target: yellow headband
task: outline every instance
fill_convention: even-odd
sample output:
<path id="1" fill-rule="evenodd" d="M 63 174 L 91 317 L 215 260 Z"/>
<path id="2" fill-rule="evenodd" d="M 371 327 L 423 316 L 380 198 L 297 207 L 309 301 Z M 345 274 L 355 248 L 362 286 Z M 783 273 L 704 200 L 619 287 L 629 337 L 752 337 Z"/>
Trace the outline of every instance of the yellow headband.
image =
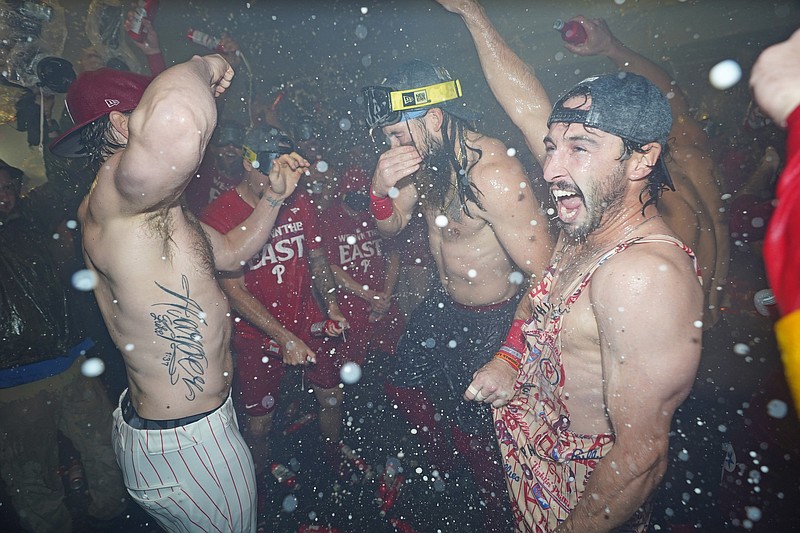
<path id="1" fill-rule="evenodd" d="M 390 92 L 391 111 L 405 111 L 433 105 L 458 98 L 462 96 L 461 86 L 459 80 L 452 80 L 420 88 Z"/>

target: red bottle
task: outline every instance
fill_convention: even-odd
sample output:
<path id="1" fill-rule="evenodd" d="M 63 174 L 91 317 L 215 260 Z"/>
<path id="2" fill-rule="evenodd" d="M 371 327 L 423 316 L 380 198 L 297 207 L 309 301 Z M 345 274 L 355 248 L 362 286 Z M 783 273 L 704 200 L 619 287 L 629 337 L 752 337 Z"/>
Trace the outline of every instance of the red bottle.
<path id="1" fill-rule="evenodd" d="M 555 21 L 553 27 L 555 30 L 560 32 L 564 41 L 574 45 L 583 44 L 587 38 L 586 32 L 581 23 L 575 20 L 568 20 L 566 23 L 560 19 Z"/>
<path id="2" fill-rule="evenodd" d="M 149 20 L 152 24 L 158 8 L 158 0 L 139 0 L 132 19 L 130 27 L 127 31 L 130 37 L 138 42 L 142 42 L 144 38 L 143 26 L 142 23 L 143 19 Z"/>
<path id="3" fill-rule="evenodd" d="M 193 42 L 219 53 L 224 53 L 224 48 L 219 38 L 210 35 L 204 32 L 190 28 L 187 32 L 187 38 Z"/>
<path id="4" fill-rule="evenodd" d="M 323 321 L 317 322 L 311 325 L 310 330 L 311 335 L 315 337 L 332 336 L 336 336 L 336 330 L 341 328 L 341 324 L 331 319 L 328 319 Z"/>

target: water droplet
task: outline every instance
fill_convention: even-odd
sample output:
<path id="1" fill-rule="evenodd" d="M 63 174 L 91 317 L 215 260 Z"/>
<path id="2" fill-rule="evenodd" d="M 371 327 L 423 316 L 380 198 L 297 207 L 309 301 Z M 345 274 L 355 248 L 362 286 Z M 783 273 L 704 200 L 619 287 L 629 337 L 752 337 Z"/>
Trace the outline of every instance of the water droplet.
<path id="1" fill-rule="evenodd" d="M 261 404 L 264 408 L 268 410 L 272 408 L 275 404 L 275 400 L 273 396 L 268 394 L 269 395 L 264 396 L 261 402 Z"/>
<path id="2" fill-rule="evenodd" d="M 357 383 L 361 379 L 362 373 L 361 367 L 357 363 L 353 362 L 347 362 L 340 368 L 340 378 L 343 383 L 351 385 Z"/>
<path id="3" fill-rule="evenodd" d="M 748 355 L 750 352 L 750 348 L 747 344 L 743 343 L 738 343 L 734 345 L 733 349 L 734 353 L 738 354 L 739 355 Z"/>
<path id="4" fill-rule="evenodd" d="M 129 343 L 125 345 L 124 349 L 129 352 L 134 350 L 135 346 L 133 343 Z"/>
<path id="5" fill-rule="evenodd" d="M 94 290 L 98 281 L 97 275 L 93 271 L 86 269 L 76 271 L 72 276 L 71 281 L 74 288 L 81 291 L 88 292 Z"/>
<path id="6" fill-rule="evenodd" d="M 347 118 L 343 118 L 339 120 L 339 127 L 342 131 L 346 131 L 350 130 L 351 126 L 351 121 Z"/>
<path id="7" fill-rule="evenodd" d="M 393 186 L 388 191 L 388 197 L 393 199 L 398 197 L 399 195 L 399 190 L 398 188 Z"/>
<path id="8" fill-rule="evenodd" d="M 105 365 L 102 359 L 96 357 L 92 357 L 84 361 L 81 366 L 81 373 L 85 376 L 91 378 L 96 377 L 102 374 L 105 369 Z"/>
<path id="9" fill-rule="evenodd" d="M 515 271 L 510 274 L 508 278 L 510 283 L 516 285 L 521 285 L 524 281 L 524 276 L 521 272 L 517 271 Z"/>
<path id="10" fill-rule="evenodd" d="M 298 502 L 295 496 L 290 494 L 283 499 L 282 506 L 283 511 L 290 513 L 296 510 Z"/>
<path id="11" fill-rule="evenodd" d="M 477 272 L 475 269 L 472 269 L 468 270 L 467 274 L 469 278 L 474 278 L 477 276 Z"/>
<path id="12" fill-rule="evenodd" d="M 712 86 L 720 90 L 725 90 L 731 88 L 741 79 L 742 73 L 742 69 L 736 61 L 729 59 L 720 62 L 710 69 L 709 74 L 709 80 Z"/>
<path id="13" fill-rule="evenodd" d="M 358 24 L 355 29 L 355 34 L 358 39 L 362 40 L 366 38 L 368 34 L 368 30 L 366 26 L 362 24 Z"/>
<path id="14" fill-rule="evenodd" d="M 351 245 L 355 245 L 357 241 L 356 237 L 353 235 L 348 235 L 346 239 L 347 244 Z"/>
<path id="15" fill-rule="evenodd" d="M 785 417 L 788 412 L 788 408 L 787 404 L 783 401 L 778 399 L 773 399 L 768 403 L 767 408 L 767 412 L 770 416 L 774 418 L 781 419 Z"/>
<path id="16" fill-rule="evenodd" d="M 510 157 L 514 157 L 516 154 L 516 149 L 514 148 L 508 148 L 507 151 L 507 155 Z"/>
<path id="17" fill-rule="evenodd" d="M 437 227 L 442 228 L 446 227 L 449 223 L 449 219 L 444 215 L 439 214 L 435 219 L 435 223 Z"/>
<path id="18" fill-rule="evenodd" d="M 316 170 L 321 173 L 324 173 L 328 171 L 329 166 L 327 162 L 323 161 L 318 161 L 316 164 Z"/>

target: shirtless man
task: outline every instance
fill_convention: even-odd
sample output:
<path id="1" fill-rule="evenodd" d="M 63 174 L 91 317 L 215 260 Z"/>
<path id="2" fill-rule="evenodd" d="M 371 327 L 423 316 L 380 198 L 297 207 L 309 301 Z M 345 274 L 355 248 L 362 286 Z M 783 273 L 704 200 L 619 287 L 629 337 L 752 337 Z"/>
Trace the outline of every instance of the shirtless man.
<path id="1" fill-rule="evenodd" d="M 601 55 L 610 59 L 618 69 L 644 76 L 658 87 L 669 99 L 673 117 L 673 125 L 670 135 L 670 156 L 665 161 L 675 185 L 675 194 L 665 194 L 658 208 L 665 221 L 685 244 L 695 251 L 701 268 L 706 296 L 704 327 L 708 329 L 715 324 L 720 315 L 719 306 L 723 288 L 726 280 L 730 255 L 730 232 L 722 200 L 722 179 L 712 157 L 708 136 L 691 114 L 686 96 L 666 70 L 640 54 L 628 48 L 612 34 L 606 22 L 601 19 L 589 19 L 579 16 L 574 19 L 582 24 L 587 34 L 586 42 L 578 45 L 564 44 L 567 49 L 577 54 L 586 56 Z"/>
<path id="2" fill-rule="evenodd" d="M 493 448 L 489 408 L 462 400 L 473 374 L 480 369 L 486 386 L 510 393 L 515 375 L 507 362 L 493 358 L 513 317 L 524 277 L 540 276 L 552 249 L 547 226 L 520 162 L 507 154 L 507 148 L 498 140 L 481 135 L 468 127 L 473 117 L 460 101 L 460 85 L 445 70 L 417 60 L 401 66 L 379 86 L 365 89 L 369 126 L 381 129 L 390 148 L 380 156 L 372 181 L 371 207 L 379 232 L 388 237 L 401 233 L 419 208 L 427 221 L 429 245 L 438 270 L 440 285 L 413 311 L 388 372 L 388 392 L 418 426 L 427 427 L 422 436 L 430 441 L 446 440 L 428 408 L 426 419 L 420 406 L 431 400 L 450 423 L 450 439 L 475 472 L 491 473 L 492 479 L 476 479 L 489 500 L 486 527 L 489 532 L 505 527 L 502 511 L 503 501 L 499 468 L 484 446 Z M 444 442 L 426 442 L 429 460 L 443 471 L 453 455 Z M 425 103 L 411 106 L 401 98 L 413 90 Z M 480 442 L 482 437 L 487 441 L 471 448 L 470 441 Z M 419 394 L 420 400 L 409 401 L 411 394 Z"/>
<path id="3" fill-rule="evenodd" d="M 225 235 L 201 224 L 182 207 L 181 195 L 197 168 L 216 123 L 215 97 L 226 91 L 234 72 L 220 55 L 193 58 L 167 70 L 153 80 L 132 73 L 103 69 L 83 73 L 70 87 L 66 100 L 75 125 L 50 146 L 56 155 L 77 157 L 88 155 L 101 162 L 94 184 L 79 210 L 85 262 L 97 278 L 95 294 L 109 332 L 123 355 L 129 381 L 115 414 L 113 442 L 129 494 L 167 530 L 255 531 L 255 486 L 252 460 L 239 432 L 230 397 L 232 371 L 229 306 L 214 277 L 215 270 L 236 270 L 265 244 L 284 198 L 291 194 L 307 162 L 296 154 L 286 154 L 273 166 L 272 185 L 241 227 Z"/>
<path id="4" fill-rule="evenodd" d="M 511 401 L 470 391 L 466 396 L 495 404 L 495 425 L 515 509 L 516 526 L 519 531 L 608 531 L 626 524 L 625 531 L 644 531 L 648 521 L 647 502 L 666 470 L 669 429 L 673 413 L 689 393 L 699 363 L 703 295 L 694 258 L 657 213 L 660 191 L 671 183 L 661 155 L 673 121 L 668 101 L 651 82 L 638 75 L 608 75 L 584 80 L 558 101 L 548 117 L 548 97 L 532 71 L 509 49 L 477 3 L 471 0 L 436 0 L 447 9 L 461 15 L 473 37 L 487 80 L 502 106 L 520 128 L 542 165 L 562 229 L 551 265 L 542 281 L 526 296 L 528 316 L 517 315 L 526 349 Z"/>

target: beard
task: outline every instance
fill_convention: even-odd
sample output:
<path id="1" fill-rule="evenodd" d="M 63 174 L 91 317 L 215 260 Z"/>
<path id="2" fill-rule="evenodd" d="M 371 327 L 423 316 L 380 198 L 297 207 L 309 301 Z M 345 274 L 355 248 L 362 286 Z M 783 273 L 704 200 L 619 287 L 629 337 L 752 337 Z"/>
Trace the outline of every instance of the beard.
<path id="1" fill-rule="evenodd" d="M 422 205 L 427 209 L 439 209 L 444 207 L 452 185 L 452 166 L 450 154 L 445 149 L 441 142 L 433 138 L 423 129 L 423 146 L 416 145 L 423 159 L 421 167 L 415 174 L 414 183 L 421 198 Z"/>
<path id="2" fill-rule="evenodd" d="M 593 180 L 588 195 L 578 191 L 582 198 L 586 213 L 585 219 L 581 222 L 571 223 L 565 223 L 559 220 L 559 225 L 566 234 L 577 242 L 585 242 L 588 237 L 601 226 L 604 217 L 612 217 L 621 211 L 622 203 L 627 187 L 627 182 L 624 178 L 623 164 L 621 162 L 607 175 L 601 179 Z"/>

